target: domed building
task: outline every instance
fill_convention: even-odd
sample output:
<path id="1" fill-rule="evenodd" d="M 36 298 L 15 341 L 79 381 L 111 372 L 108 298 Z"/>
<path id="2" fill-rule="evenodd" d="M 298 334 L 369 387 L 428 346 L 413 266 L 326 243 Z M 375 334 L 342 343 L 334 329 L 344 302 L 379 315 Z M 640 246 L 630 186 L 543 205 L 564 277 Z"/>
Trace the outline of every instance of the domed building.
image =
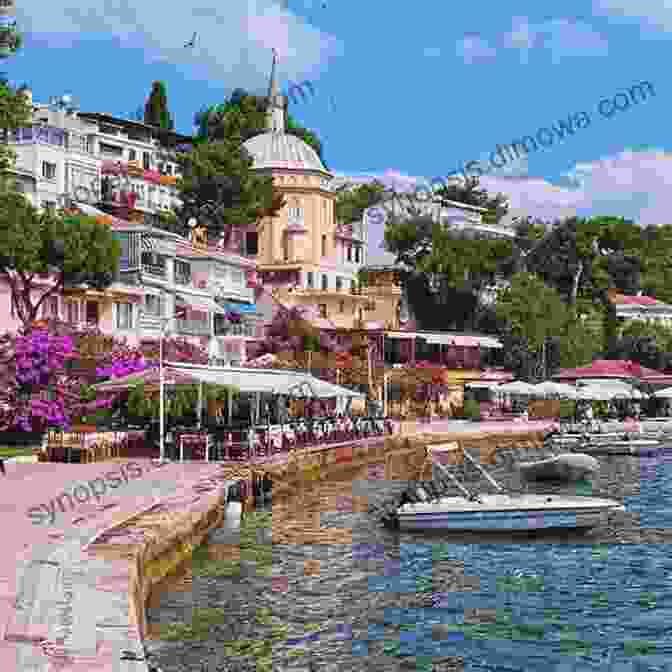
<path id="1" fill-rule="evenodd" d="M 247 232 L 247 254 L 255 254 L 258 265 L 258 278 L 263 288 L 284 305 L 309 305 L 315 307 L 323 320 L 327 320 L 339 327 L 351 327 L 360 314 L 367 300 L 353 292 L 358 270 L 365 265 L 367 240 L 365 228 L 362 223 L 345 224 L 336 222 L 334 212 L 336 196 L 330 186 L 333 176 L 325 167 L 316 151 L 300 138 L 287 133 L 285 116 L 286 98 L 278 92 L 277 59 L 274 53 L 269 87 L 266 132 L 251 138 L 243 144 L 253 159 L 253 170 L 272 177 L 274 186 L 285 197 L 285 207 L 274 217 L 263 218 L 254 229 Z"/>

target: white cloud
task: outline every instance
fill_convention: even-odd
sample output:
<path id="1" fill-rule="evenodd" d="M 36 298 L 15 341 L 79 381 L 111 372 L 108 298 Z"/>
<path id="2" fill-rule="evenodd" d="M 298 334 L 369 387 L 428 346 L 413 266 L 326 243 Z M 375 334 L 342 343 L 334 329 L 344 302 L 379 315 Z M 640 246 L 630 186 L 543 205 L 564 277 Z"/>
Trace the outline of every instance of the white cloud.
<path id="1" fill-rule="evenodd" d="M 541 177 L 519 177 L 499 175 L 488 175 L 480 178 L 481 185 L 491 194 L 502 193 L 508 197 L 510 205 L 509 218 L 526 215 L 551 221 L 575 215 L 584 216 L 614 215 L 629 218 L 643 225 L 672 223 L 672 154 L 659 150 L 632 151 L 624 150 L 618 154 L 594 161 L 578 164 L 561 178 L 564 185 L 552 183 Z M 391 263 L 394 257 L 380 248 L 385 226 L 369 229 L 369 263 Z M 382 173 L 357 176 L 360 183 L 375 178 L 383 179 L 387 176 L 397 176 L 397 180 L 407 184 L 424 184 L 428 178 L 410 176 L 395 170 L 389 170 Z"/>
<path id="2" fill-rule="evenodd" d="M 189 0 L 168 4 L 163 0 L 63 0 L 55 3 L 42 0 L 22 0 L 17 6 L 17 19 L 27 37 L 48 43 L 50 48 L 70 48 L 81 40 L 110 40 L 110 45 L 142 49 L 147 60 L 167 62 L 178 66 L 194 78 L 224 82 L 229 87 L 264 88 L 272 60 L 271 47 L 275 47 L 279 55 L 281 73 L 288 79 L 303 78 L 322 69 L 330 58 L 340 51 L 340 45 L 334 37 L 324 33 L 273 0 L 230 0 L 224 4 L 211 0 Z M 183 45 L 191 38 L 194 31 L 198 33 L 195 49 L 185 49 Z"/>
<path id="3" fill-rule="evenodd" d="M 488 42 L 476 34 L 470 34 L 459 40 L 456 46 L 457 55 L 463 58 L 465 63 L 470 64 L 487 61 L 495 58 L 497 52 Z"/>
<path id="4" fill-rule="evenodd" d="M 593 14 L 617 15 L 642 21 L 652 27 L 667 31 L 672 30 L 672 4 L 667 0 L 593 0 Z"/>
<path id="5" fill-rule="evenodd" d="M 539 39 L 538 31 L 533 28 L 525 17 L 513 17 L 513 28 L 511 32 L 505 35 L 504 40 L 504 44 L 513 48 L 519 49 L 525 53 L 535 47 L 538 43 Z"/>
<path id="6" fill-rule="evenodd" d="M 606 55 L 608 51 L 608 41 L 586 23 L 573 21 L 566 19 L 555 19 L 543 24 L 539 24 L 538 31 L 543 46 L 550 51 L 552 57 L 555 63 L 567 55 Z"/>
<path id="7" fill-rule="evenodd" d="M 608 45 L 606 40 L 587 23 L 561 18 L 533 24 L 525 17 L 513 17 L 512 22 L 512 29 L 495 41 L 499 48 L 494 47 L 486 39 L 478 35 L 467 35 L 457 43 L 458 54 L 469 64 L 490 60 L 500 54 L 502 49 L 516 51 L 522 63 L 528 63 L 532 50 L 545 50 L 550 54 L 554 63 L 558 63 L 561 59 L 572 56 L 603 55 L 607 53 Z"/>

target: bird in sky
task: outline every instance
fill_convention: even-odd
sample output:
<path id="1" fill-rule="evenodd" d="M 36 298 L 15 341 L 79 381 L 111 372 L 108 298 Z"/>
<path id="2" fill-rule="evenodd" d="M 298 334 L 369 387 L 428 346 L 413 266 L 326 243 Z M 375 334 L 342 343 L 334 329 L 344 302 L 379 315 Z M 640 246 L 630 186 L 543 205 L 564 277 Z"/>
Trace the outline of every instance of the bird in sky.
<path id="1" fill-rule="evenodd" d="M 184 45 L 185 48 L 194 47 L 195 45 L 196 38 L 197 34 L 198 33 L 194 32 L 191 40 Z"/>

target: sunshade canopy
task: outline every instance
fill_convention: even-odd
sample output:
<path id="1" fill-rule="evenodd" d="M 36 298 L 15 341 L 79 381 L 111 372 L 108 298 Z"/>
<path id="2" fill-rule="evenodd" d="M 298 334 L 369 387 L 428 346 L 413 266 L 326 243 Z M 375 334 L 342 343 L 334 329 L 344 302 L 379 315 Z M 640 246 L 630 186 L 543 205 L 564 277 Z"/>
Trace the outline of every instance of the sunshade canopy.
<path id="1" fill-rule="evenodd" d="M 259 369 L 236 367 L 217 367 L 168 362 L 164 366 L 164 384 L 168 386 L 173 385 L 188 385 L 202 382 L 212 384 L 233 386 L 243 393 L 262 393 L 279 394 L 300 397 L 311 397 L 328 398 L 341 397 L 364 398 L 364 394 L 324 381 L 302 372 L 295 371 Z M 159 371 L 157 367 L 145 371 L 102 383 L 95 387 L 100 391 L 116 392 L 128 389 L 139 383 L 143 382 L 148 385 L 159 385 Z"/>
<path id="2" fill-rule="evenodd" d="M 511 394 L 518 394 L 522 395 L 533 396 L 536 392 L 535 386 L 522 381 L 513 381 L 511 382 L 500 385 L 495 389 L 496 391 Z"/>
<path id="3" fill-rule="evenodd" d="M 579 387 L 582 389 L 588 387 L 591 389 L 596 389 L 601 390 L 609 395 L 602 398 L 632 398 L 639 399 L 645 396 L 636 388 L 632 385 L 624 381 L 616 380 L 592 380 L 587 382 L 587 385 Z"/>
<path id="4" fill-rule="evenodd" d="M 545 381 L 535 386 L 536 393 L 542 396 L 558 396 L 571 399 L 575 399 L 577 394 L 577 389 L 573 386 L 552 381 Z"/>
<path id="5" fill-rule="evenodd" d="M 623 399 L 639 399 L 643 397 L 642 393 L 638 390 L 627 384 L 619 381 L 604 381 L 600 382 L 595 382 L 578 388 L 578 399 L 602 400 Z"/>
<path id="6" fill-rule="evenodd" d="M 672 387 L 668 387 L 655 392 L 654 396 L 660 398 L 672 398 Z"/>

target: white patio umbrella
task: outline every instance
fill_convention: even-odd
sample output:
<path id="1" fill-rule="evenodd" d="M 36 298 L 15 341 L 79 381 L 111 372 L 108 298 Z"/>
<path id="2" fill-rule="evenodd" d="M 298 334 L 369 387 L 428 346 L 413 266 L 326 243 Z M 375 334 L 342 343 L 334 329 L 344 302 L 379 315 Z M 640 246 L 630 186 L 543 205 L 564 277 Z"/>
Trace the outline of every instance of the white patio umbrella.
<path id="1" fill-rule="evenodd" d="M 654 396 L 660 398 L 672 398 L 672 387 L 668 387 L 660 390 L 654 393 Z"/>
<path id="2" fill-rule="evenodd" d="M 579 388 L 577 398 L 581 400 L 594 400 L 609 401 L 618 397 L 625 399 L 629 398 L 627 390 L 613 386 L 590 385 Z"/>
<path id="3" fill-rule="evenodd" d="M 611 399 L 611 392 L 594 386 L 586 386 L 578 389 L 576 399 L 579 400 L 587 400 L 594 401 Z"/>
<path id="4" fill-rule="evenodd" d="M 646 397 L 640 391 L 624 381 L 597 381 L 578 389 L 583 390 L 587 389 L 600 391 L 601 399 L 613 399 L 617 398 L 624 399 L 640 399 Z"/>
<path id="5" fill-rule="evenodd" d="M 516 394 L 526 396 L 534 396 L 536 393 L 536 387 L 523 381 L 511 381 L 513 382 L 502 384 L 495 388 L 496 391 L 507 394 Z"/>
<path id="6" fill-rule="evenodd" d="M 542 396 L 557 396 L 572 399 L 577 399 L 577 388 L 567 384 L 559 383 L 552 381 L 545 381 L 535 386 L 536 393 Z"/>

